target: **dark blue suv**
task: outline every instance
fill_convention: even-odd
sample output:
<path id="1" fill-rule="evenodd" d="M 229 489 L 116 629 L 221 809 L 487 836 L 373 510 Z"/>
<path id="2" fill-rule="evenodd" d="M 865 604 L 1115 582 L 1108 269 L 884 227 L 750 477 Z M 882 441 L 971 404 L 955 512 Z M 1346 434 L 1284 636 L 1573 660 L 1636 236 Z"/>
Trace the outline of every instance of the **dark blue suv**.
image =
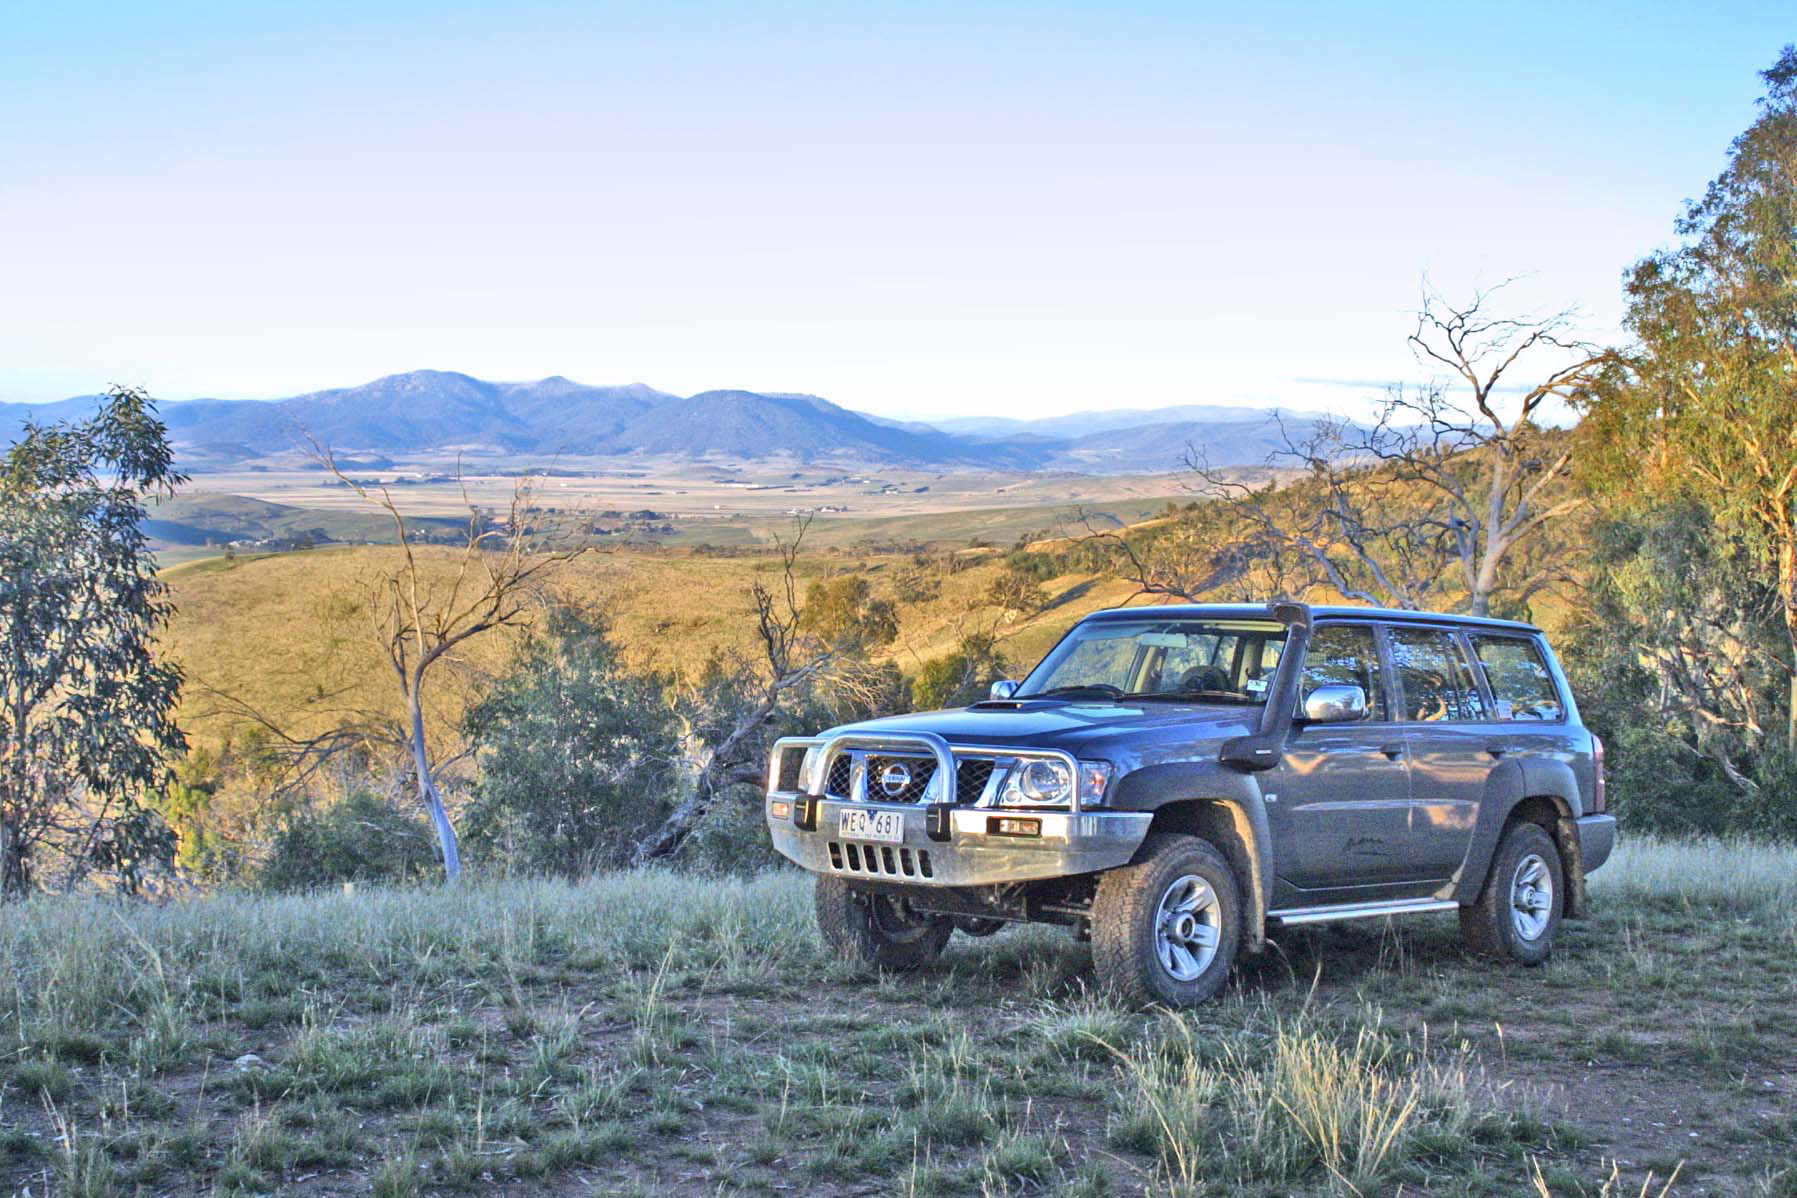
<path id="1" fill-rule="evenodd" d="M 1102 610 L 1077 623 L 1022 682 L 995 682 L 990 699 L 960 709 L 871 720 L 779 742 L 772 755 L 765 814 L 777 849 L 818 876 L 816 906 L 823 937 L 840 954 L 891 969 L 912 969 L 938 954 L 955 928 L 979 937 L 1015 921 L 1063 923 L 1090 940 L 1100 979 L 1133 1000 L 1179 1004 L 1203 1001 L 1221 990 L 1237 951 L 1257 951 L 1273 927 L 1454 909 L 1474 950 L 1532 965 L 1548 957 L 1558 920 L 1584 913 L 1586 875 L 1610 856 L 1616 825 L 1605 809 L 1602 744 L 1582 723 L 1566 680 L 1540 629 L 1525 623 L 1442 614 L 1349 607 L 1203 604 Z"/>

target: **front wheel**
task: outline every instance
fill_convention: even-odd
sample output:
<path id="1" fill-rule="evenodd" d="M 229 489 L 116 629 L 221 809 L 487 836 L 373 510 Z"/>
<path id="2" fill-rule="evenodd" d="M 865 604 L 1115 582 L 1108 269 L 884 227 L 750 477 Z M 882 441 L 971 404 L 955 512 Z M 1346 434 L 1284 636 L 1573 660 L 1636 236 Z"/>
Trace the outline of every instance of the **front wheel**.
<path id="1" fill-rule="evenodd" d="M 1211 844 L 1192 835 L 1156 834 L 1146 839 L 1135 863 L 1100 876 L 1092 917 L 1093 962 L 1100 981 L 1132 1004 L 1192 1005 L 1214 998 L 1224 986 L 1240 940 L 1240 891 L 1229 864 Z"/>
<path id="2" fill-rule="evenodd" d="M 1564 904 L 1564 867 L 1555 842 L 1545 829 L 1531 822 L 1515 822 L 1508 827 L 1501 838 L 1482 892 L 1475 904 L 1460 908 L 1461 931 L 1470 948 L 1483 955 L 1535 966 L 1548 958 Z"/>
<path id="3" fill-rule="evenodd" d="M 815 904 L 817 922 L 825 944 L 837 958 L 894 972 L 912 971 L 939 955 L 953 932 L 953 920 L 914 913 L 904 899 L 857 890 L 841 878 L 819 876 L 816 883 Z"/>

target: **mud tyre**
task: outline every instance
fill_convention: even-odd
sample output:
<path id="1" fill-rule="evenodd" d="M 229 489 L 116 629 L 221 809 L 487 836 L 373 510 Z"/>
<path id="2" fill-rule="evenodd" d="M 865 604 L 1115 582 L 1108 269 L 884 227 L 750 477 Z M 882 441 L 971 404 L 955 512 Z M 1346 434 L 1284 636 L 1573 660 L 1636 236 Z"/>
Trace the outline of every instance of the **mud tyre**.
<path id="1" fill-rule="evenodd" d="M 1469 948 L 1478 955 L 1534 966 L 1547 960 L 1564 910 L 1566 872 L 1553 836 L 1537 824 L 1520 821 L 1509 824 L 1500 840 L 1481 894 L 1475 903 L 1459 908 L 1462 933 Z"/>
<path id="2" fill-rule="evenodd" d="M 870 965 L 887 972 L 910 972 L 938 957 L 955 929 L 952 919 L 913 913 L 903 899 L 860 891 L 841 878 L 819 877 L 816 884 L 815 913 L 822 939 L 832 955 L 847 962 Z"/>
<path id="3" fill-rule="evenodd" d="M 1242 908 L 1239 885 L 1225 857 L 1207 841 L 1188 834 L 1153 834 L 1145 840 L 1133 864 L 1104 873 L 1099 880 L 1092 916 L 1092 947 L 1095 971 L 1101 984 L 1132 1005 L 1190 1006 L 1215 998 L 1226 984 L 1241 938 Z"/>

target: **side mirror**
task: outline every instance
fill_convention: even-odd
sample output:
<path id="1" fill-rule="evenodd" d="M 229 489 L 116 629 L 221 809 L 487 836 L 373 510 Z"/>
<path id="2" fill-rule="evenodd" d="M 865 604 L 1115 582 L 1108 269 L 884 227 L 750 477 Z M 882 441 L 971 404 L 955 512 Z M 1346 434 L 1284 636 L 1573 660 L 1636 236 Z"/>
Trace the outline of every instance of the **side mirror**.
<path id="1" fill-rule="evenodd" d="M 1007 700 L 1013 697 L 1020 684 L 1017 680 L 1002 679 L 991 683 L 989 695 L 990 700 Z"/>
<path id="2" fill-rule="evenodd" d="M 1368 700 L 1365 692 L 1359 685 L 1324 685 L 1309 692 L 1304 701 L 1303 712 L 1305 720 L 1317 723 L 1346 722 L 1364 719 L 1368 712 Z"/>

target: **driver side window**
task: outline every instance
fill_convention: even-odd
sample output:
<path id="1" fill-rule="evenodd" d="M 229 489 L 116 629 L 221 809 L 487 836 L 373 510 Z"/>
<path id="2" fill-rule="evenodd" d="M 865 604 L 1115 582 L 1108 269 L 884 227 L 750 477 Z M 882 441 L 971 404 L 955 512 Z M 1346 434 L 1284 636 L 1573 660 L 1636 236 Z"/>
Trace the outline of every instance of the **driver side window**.
<path id="1" fill-rule="evenodd" d="M 1385 693 L 1379 657 L 1372 627 L 1363 625 L 1323 625 L 1313 632 L 1307 649 L 1301 687 L 1300 702 L 1314 690 L 1324 685 L 1352 685 L 1361 687 L 1367 696 L 1369 721 L 1383 722 L 1391 719 Z"/>

